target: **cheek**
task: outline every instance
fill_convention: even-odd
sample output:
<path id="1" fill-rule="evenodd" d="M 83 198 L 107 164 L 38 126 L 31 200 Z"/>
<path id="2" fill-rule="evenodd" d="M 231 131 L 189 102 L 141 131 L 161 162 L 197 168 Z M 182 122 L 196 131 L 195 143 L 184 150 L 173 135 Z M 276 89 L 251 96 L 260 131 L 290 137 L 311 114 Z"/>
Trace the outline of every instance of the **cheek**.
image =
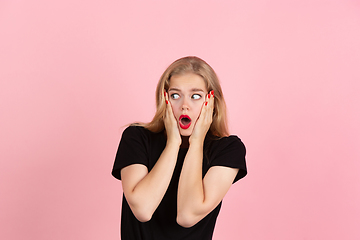
<path id="1" fill-rule="evenodd" d="M 171 105 L 172 109 L 174 109 L 176 105 L 176 103 L 170 99 L 169 98 L 170 107 Z"/>
<path id="2" fill-rule="evenodd" d="M 175 117 L 179 114 L 178 109 L 179 109 L 177 105 L 176 106 L 176 102 L 174 102 L 170 101 L 170 103 L 173 113 Z"/>
<path id="3" fill-rule="evenodd" d="M 195 110 L 194 113 L 197 117 L 197 119 L 200 115 L 202 109 L 203 103 L 199 104 L 193 109 Z"/>

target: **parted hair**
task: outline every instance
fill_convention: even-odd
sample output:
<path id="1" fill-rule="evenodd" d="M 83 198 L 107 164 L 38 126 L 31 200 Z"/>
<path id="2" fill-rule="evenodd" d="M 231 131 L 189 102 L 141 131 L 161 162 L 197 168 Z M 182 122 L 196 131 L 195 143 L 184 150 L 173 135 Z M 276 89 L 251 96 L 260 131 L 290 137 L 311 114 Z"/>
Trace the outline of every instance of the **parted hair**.
<path id="1" fill-rule="evenodd" d="M 162 75 L 157 85 L 156 92 L 156 112 L 151 122 L 147 123 L 138 124 L 153 132 L 159 132 L 165 129 L 163 118 L 165 114 L 166 106 L 164 94 L 164 90 L 168 91 L 172 75 L 173 76 L 178 75 L 182 75 L 190 73 L 198 75 L 203 78 L 208 92 L 212 90 L 214 91 L 214 105 L 213 120 L 209 130 L 211 134 L 220 137 L 229 136 L 227 121 L 226 106 L 219 80 L 215 72 L 210 65 L 200 58 L 193 56 L 189 56 L 178 59 L 169 66 Z"/>

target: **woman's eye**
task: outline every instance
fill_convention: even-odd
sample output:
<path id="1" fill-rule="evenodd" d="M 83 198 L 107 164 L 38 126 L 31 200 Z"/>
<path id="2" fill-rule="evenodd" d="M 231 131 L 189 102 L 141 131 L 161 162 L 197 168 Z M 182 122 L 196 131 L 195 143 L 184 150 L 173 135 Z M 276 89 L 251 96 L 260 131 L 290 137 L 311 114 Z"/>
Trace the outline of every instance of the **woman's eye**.
<path id="1" fill-rule="evenodd" d="M 192 94 L 192 98 L 197 100 L 198 99 L 202 98 L 200 97 L 202 96 L 198 94 L 194 94 L 193 96 Z"/>
<path id="2" fill-rule="evenodd" d="M 170 95 L 172 99 L 178 99 L 180 97 L 179 94 L 175 93 Z"/>

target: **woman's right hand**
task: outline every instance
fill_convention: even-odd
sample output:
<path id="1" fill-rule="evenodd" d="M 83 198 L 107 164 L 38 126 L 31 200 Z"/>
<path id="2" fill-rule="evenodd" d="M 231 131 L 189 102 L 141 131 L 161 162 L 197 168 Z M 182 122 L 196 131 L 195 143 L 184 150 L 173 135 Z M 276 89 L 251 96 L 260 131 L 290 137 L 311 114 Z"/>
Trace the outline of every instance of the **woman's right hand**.
<path id="1" fill-rule="evenodd" d="M 167 137 L 167 141 L 170 143 L 174 143 L 179 145 L 180 146 L 182 141 L 180 133 L 176 119 L 173 113 L 171 104 L 169 100 L 168 94 L 164 89 L 164 93 L 166 105 L 166 110 L 164 118 L 164 123 L 166 131 Z"/>
<path id="2" fill-rule="evenodd" d="M 168 99 L 167 92 L 165 95 L 166 103 L 166 111 L 163 119 L 166 130 L 167 138 L 167 143 L 160 156 L 150 171 L 144 164 L 132 164 L 121 169 L 121 176 L 124 195 L 135 217 L 142 222 L 146 222 L 150 220 L 163 198 L 169 186 L 176 165 L 179 148 L 181 144 L 181 137 L 176 119 L 173 114 L 171 105 Z"/>

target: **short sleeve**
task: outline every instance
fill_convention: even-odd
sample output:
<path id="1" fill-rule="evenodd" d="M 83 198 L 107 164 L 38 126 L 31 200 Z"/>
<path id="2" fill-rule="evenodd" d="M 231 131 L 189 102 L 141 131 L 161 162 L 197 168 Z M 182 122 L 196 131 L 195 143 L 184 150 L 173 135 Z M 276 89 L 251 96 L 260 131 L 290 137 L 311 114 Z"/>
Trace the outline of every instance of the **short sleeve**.
<path id="1" fill-rule="evenodd" d="M 112 175 L 117 179 L 121 180 L 121 176 L 120 172 L 122 168 L 134 164 L 142 164 L 148 167 L 148 158 L 146 152 L 147 146 L 146 142 L 147 136 L 143 128 L 138 126 L 128 126 L 123 132 L 119 145 L 113 167 L 112 171 Z"/>
<path id="2" fill-rule="evenodd" d="M 233 182 L 234 183 L 240 179 L 247 175 L 247 170 L 245 158 L 246 150 L 245 146 L 241 140 L 237 136 L 231 135 L 231 136 L 220 139 L 214 148 L 210 165 L 213 166 L 222 166 L 234 168 L 238 168 L 239 169 L 238 173 Z"/>

